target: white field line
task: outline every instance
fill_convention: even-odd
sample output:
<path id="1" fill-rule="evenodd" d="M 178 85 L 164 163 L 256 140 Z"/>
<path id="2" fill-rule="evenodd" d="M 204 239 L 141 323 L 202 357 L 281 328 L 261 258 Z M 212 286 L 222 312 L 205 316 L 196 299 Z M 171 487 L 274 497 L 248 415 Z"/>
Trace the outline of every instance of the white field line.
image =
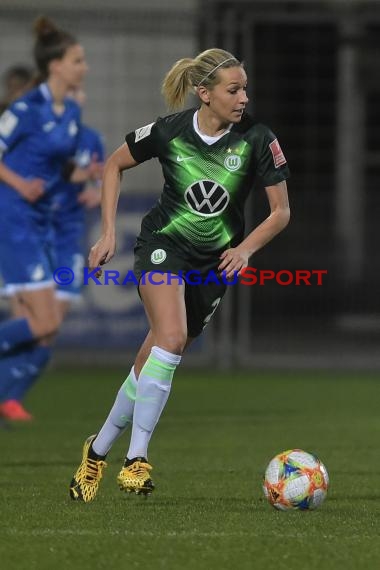
<path id="1" fill-rule="evenodd" d="M 136 538 L 140 537 L 163 538 L 187 538 L 191 537 L 208 538 L 231 538 L 248 537 L 252 539 L 268 535 L 261 535 L 252 531 L 238 531 L 232 532 L 191 530 L 193 531 L 152 531 L 106 530 L 102 529 L 96 530 L 76 529 L 59 529 L 47 528 L 24 530 L 12 529 L 8 528 L 1 532 L 0 530 L 0 535 L 15 536 L 32 536 L 36 537 L 53 536 L 121 536 Z M 372 540 L 380 535 L 377 533 L 373 535 L 363 534 L 323 535 L 324 540 Z M 309 533 L 288 533 L 287 532 L 271 532 L 271 536 L 277 536 L 282 538 L 301 539 L 309 537 Z"/>

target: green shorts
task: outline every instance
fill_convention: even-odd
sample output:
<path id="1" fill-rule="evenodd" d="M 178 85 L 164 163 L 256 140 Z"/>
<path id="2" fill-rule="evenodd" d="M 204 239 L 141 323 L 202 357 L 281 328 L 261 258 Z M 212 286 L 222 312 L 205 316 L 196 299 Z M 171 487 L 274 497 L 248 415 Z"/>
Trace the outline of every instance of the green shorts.
<path id="1" fill-rule="evenodd" d="M 161 279 L 167 282 L 166 274 L 179 275 L 185 284 L 185 302 L 187 317 L 188 336 L 193 338 L 199 336 L 210 320 L 225 293 L 227 286 L 223 283 L 222 279 L 208 280 L 207 276 L 212 271 L 216 277 L 219 259 L 209 260 L 207 264 L 203 264 L 199 267 L 195 267 L 185 260 L 180 258 L 177 252 L 171 250 L 160 242 L 152 241 L 135 247 L 134 275 L 139 281 L 144 278 L 144 273 L 155 272 L 159 274 L 152 280 L 158 284 Z M 179 281 L 174 278 L 174 282 Z"/>

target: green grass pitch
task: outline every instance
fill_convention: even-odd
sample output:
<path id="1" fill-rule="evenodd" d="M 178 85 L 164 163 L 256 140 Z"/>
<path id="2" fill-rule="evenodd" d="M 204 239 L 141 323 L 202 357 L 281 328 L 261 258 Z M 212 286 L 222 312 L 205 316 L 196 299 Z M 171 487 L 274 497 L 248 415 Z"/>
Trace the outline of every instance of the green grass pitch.
<path id="1" fill-rule="evenodd" d="M 0 565 L 3 570 L 38 570 L 157 569 L 174 570 L 275 569 L 310 570 L 323 568 L 352 570 L 380 568 L 380 451 L 379 378 L 373 374 L 293 373 L 241 373 L 221 374 L 184 370 L 177 371 L 169 402 L 151 443 L 150 454 L 157 491 L 148 499 L 122 494 L 115 483 L 129 439 L 125 434 L 113 447 L 98 496 L 92 504 L 74 503 L 68 497 L 69 482 L 80 459 L 83 440 L 99 428 L 125 375 L 120 369 L 64 370 L 51 369 L 25 402 L 37 418 L 33 423 L 0 430 L 1 450 Z M 315 512 L 277 512 L 265 501 L 261 488 L 261 478 L 267 463 L 275 454 L 289 448 L 301 448 L 319 455 L 329 471 L 331 484 L 326 502 Z"/>

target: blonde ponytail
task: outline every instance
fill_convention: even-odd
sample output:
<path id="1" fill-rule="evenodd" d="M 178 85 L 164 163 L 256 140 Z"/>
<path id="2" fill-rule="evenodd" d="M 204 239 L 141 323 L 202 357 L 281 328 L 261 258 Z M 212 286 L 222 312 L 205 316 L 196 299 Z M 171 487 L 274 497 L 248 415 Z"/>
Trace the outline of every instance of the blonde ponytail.
<path id="1" fill-rule="evenodd" d="M 183 108 L 188 92 L 193 88 L 192 81 L 193 71 L 195 63 L 195 60 L 188 58 L 183 58 L 176 62 L 165 76 L 162 86 L 162 93 L 169 109 L 173 109 L 174 110 Z"/>
<path id="2" fill-rule="evenodd" d="M 201 53 L 193 59 L 189 58 L 183 58 L 176 62 L 165 76 L 162 86 L 162 93 L 169 108 L 174 110 L 183 108 L 185 103 L 186 97 L 189 91 L 193 91 L 200 85 L 211 88 L 219 82 L 218 70 L 230 67 L 242 66 L 238 59 L 230 53 L 224 50 L 217 48 L 212 48 Z"/>

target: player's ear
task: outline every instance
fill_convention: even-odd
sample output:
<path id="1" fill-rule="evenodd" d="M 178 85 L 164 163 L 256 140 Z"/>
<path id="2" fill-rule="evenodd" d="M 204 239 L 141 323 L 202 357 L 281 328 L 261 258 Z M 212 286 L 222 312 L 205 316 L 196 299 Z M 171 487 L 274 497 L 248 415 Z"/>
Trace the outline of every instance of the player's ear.
<path id="1" fill-rule="evenodd" d="M 207 105 L 209 105 L 210 101 L 209 90 L 205 87 L 201 85 L 201 86 L 198 87 L 197 90 L 198 95 L 201 100 L 201 102 Z"/>
<path id="2" fill-rule="evenodd" d="M 48 65 L 48 69 L 49 75 L 52 74 L 59 72 L 61 65 L 61 60 L 57 58 L 50 61 Z"/>

